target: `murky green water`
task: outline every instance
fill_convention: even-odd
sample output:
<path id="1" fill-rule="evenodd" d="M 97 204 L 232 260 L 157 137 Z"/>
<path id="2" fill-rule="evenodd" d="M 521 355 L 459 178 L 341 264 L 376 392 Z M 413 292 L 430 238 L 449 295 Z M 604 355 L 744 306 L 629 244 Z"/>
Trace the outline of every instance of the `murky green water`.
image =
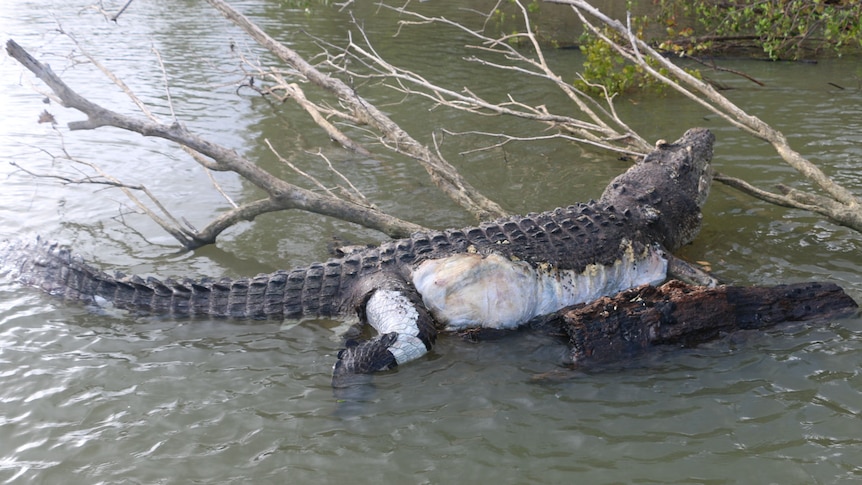
<path id="1" fill-rule="evenodd" d="M 220 321 L 180 322 L 101 313 L 60 303 L 33 290 L 4 281 L 0 283 L 0 481 L 7 483 L 492 483 L 667 483 L 843 483 L 862 477 L 862 320 L 857 318 L 739 335 L 692 350 L 660 352 L 601 373 L 563 371 L 557 380 L 535 380 L 538 375 L 558 370 L 564 346 L 548 337 L 521 332 L 511 338 L 475 344 L 444 336 L 430 356 L 377 379 L 365 403 L 340 408 L 329 386 L 329 371 L 339 346 L 339 322 L 307 322 L 298 326 Z M 379 234 L 315 216 L 299 214 L 269 215 L 225 233 L 218 246 L 183 255 L 151 221 L 120 206 L 126 203 L 119 192 L 29 178 L 6 162 L 47 170 L 64 145 L 71 155 L 96 162 L 127 181 L 144 183 L 198 227 L 219 213 L 222 201 L 204 173 L 170 145 L 109 129 L 69 133 L 64 124 L 82 115 L 43 103 L 13 60 L 0 58 L 0 238 L 44 236 L 63 241 L 100 266 L 157 275 L 248 275 L 326 258 L 325 242 L 335 235 L 358 241 L 380 240 Z M 5 3 L 0 11 L 0 31 L 51 64 L 70 84 L 94 100 L 131 114 L 135 108 L 91 67 L 69 64 L 70 41 L 56 33 L 58 23 L 121 77 L 162 116 L 170 117 L 161 69 L 151 50 L 154 46 L 164 59 L 176 115 L 188 126 L 273 168 L 277 163 L 261 142 L 266 137 L 307 170 L 326 176 L 317 158 L 304 152 L 320 149 L 381 207 L 430 226 L 461 226 L 473 222 L 434 189 L 414 163 L 379 152 L 376 159 L 361 159 L 337 149 L 320 133 L 308 131 L 304 115 L 292 105 L 275 112 L 263 99 L 235 93 L 236 63 L 229 45 L 257 54 L 261 52 L 202 1 L 136 2 L 115 26 L 81 3 L 40 1 Z M 742 284 L 769 284 L 817 279 L 837 282 L 862 301 L 860 235 L 800 211 L 771 207 L 716 184 L 706 208 L 706 227 L 684 256 L 710 262 L 720 278 Z M 723 75 L 731 98 L 784 131 L 798 148 L 851 188 L 859 192 L 862 149 L 862 99 L 858 58 L 816 64 L 727 63 L 766 82 L 764 89 Z M 541 210 L 595 197 L 627 163 L 558 141 L 458 155 L 492 140 L 446 137 L 441 150 L 479 188 L 514 212 Z M 455 87 L 468 85 L 499 100 L 508 92 L 534 103 L 563 106 L 560 94 L 461 62 L 463 39 L 421 27 L 392 38 L 395 19 L 362 2 L 357 15 L 387 58 Z M 713 129 L 718 138 L 715 161 L 719 170 L 765 185 L 797 182 L 769 148 L 740 134 L 690 104 L 674 97 L 620 99 L 619 111 L 649 138 L 674 138 L 695 124 Z M 518 121 L 466 117 L 408 101 L 379 85 L 356 85 L 417 137 L 429 143 L 432 129 L 537 132 Z M 271 33 L 305 52 L 314 52 L 302 28 L 338 44 L 351 29 L 348 14 L 320 9 L 309 15 L 264 1 L 235 3 Z M 251 200 L 255 191 L 231 176 L 218 176 L 225 191 L 237 200 Z M 574 51 L 550 54 L 561 74 L 572 75 L 579 61 Z M 35 121 L 46 108 L 61 122 L 56 131 Z M 416 7 L 449 11 L 458 3 L 434 1 Z"/>

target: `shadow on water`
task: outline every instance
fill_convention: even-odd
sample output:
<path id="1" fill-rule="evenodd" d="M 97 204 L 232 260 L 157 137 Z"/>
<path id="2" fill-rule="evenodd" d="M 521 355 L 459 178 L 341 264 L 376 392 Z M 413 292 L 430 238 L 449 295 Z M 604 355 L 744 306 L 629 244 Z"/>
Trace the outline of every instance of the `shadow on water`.
<path id="1" fill-rule="evenodd" d="M 354 375 L 349 379 L 342 379 L 339 383 L 333 382 L 333 389 L 332 393 L 335 401 L 335 409 L 332 415 L 344 419 L 351 419 L 360 418 L 364 415 L 374 412 L 373 405 L 380 397 L 380 392 L 374 382 L 374 376 L 365 374 L 363 375 Z"/>

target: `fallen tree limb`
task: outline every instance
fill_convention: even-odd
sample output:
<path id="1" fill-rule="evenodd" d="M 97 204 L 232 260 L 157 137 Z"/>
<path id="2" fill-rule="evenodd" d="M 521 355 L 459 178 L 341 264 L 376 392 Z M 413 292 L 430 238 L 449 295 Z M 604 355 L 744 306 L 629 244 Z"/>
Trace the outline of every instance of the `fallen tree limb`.
<path id="1" fill-rule="evenodd" d="M 723 286 L 712 288 L 693 286 L 677 281 L 670 281 L 659 287 L 646 285 L 624 291 L 612 297 L 606 297 L 563 311 L 561 325 L 570 342 L 572 362 L 577 366 L 618 361 L 635 356 L 653 347 L 664 345 L 689 347 L 712 340 L 728 332 L 746 329 L 760 330 L 785 322 L 832 318 L 852 313 L 857 307 L 857 303 L 835 284 L 818 282 L 764 287 Z"/>
<path id="2" fill-rule="evenodd" d="M 333 94 L 350 109 L 353 116 L 377 130 L 384 142 L 395 151 L 411 157 L 420 163 L 440 190 L 481 220 L 503 216 L 507 214 L 498 204 L 485 197 L 475 189 L 459 174 L 457 170 L 440 156 L 413 138 L 380 110 L 363 98 L 351 87 L 336 77 L 320 71 L 305 60 L 296 52 L 274 39 L 238 11 L 222 0 L 206 0 L 211 5 L 229 20 L 244 30 L 257 42 L 300 73 L 307 80 L 317 86 Z"/>
<path id="3" fill-rule="evenodd" d="M 14 41 L 10 39 L 6 45 L 7 53 L 45 83 L 60 100 L 63 106 L 75 109 L 86 115 L 86 120 L 70 122 L 68 126 L 70 130 L 86 130 L 110 126 L 138 133 L 144 136 L 162 138 L 176 143 L 211 159 L 201 163 L 211 170 L 235 172 L 267 193 L 268 197 L 245 204 L 227 211 L 200 231 L 159 223 L 187 249 L 194 249 L 214 242 L 219 234 L 237 222 L 244 220 L 251 220 L 263 213 L 289 209 L 299 209 L 333 217 L 378 230 L 392 237 L 401 237 L 423 229 L 419 225 L 393 217 L 374 208 L 360 205 L 335 197 L 317 193 L 286 182 L 239 155 L 236 151 L 217 144 L 191 132 L 179 123 L 166 124 L 120 114 L 90 101 L 79 94 L 66 84 L 48 66 L 41 63 Z"/>
<path id="4" fill-rule="evenodd" d="M 456 33 L 472 39 L 474 44 L 464 46 L 475 53 L 463 60 L 490 68 L 490 75 L 514 73 L 539 83 L 555 86 L 574 106 L 569 114 L 552 113 L 552 107 L 520 101 L 510 94 L 502 101 L 489 101 L 467 87 L 456 89 L 431 82 L 423 75 L 390 63 L 379 54 L 361 28 L 361 43 L 351 37 L 349 45 L 328 60 L 329 64 L 352 78 L 381 80 L 389 87 L 404 94 L 424 97 L 437 105 L 484 116 L 505 116 L 544 124 L 559 133 L 551 136 L 619 153 L 625 156 L 637 158 L 649 152 L 653 147 L 621 119 L 617 113 L 611 96 L 606 96 L 603 102 L 578 89 L 551 68 L 528 14 L 528 9 L 518 0 L 514 4 L 521 11 L 522 32 L 499 35 L 469 28 L 460 23 L 441 16 L 430 17 L 411 10 L 409 3 L 397 7 L 381 3 L 381 7 L 392 9 L 404 17 L 399 23 L 399 32 L 407 26 L 437 24 L 453 29 Z M 480 14 L 487 24 L 497 9 L 491 9 L 487 14 Z M 509 139 L 508 135 L 484 133 L 485 136 Z M 345 65 L 361 65 L 364 69 L 349 68 Z M 343 63 L 345 56 L 356 62 Z M 536 140 L 548 137 L 543 135 L 531 137 Z M 530 45 L 529 49 L 521 48 L 521 44 Z"/>
<path id="5" fill-rule="evenodd" d="M 750 191 L 751 185 L 736 183 L 734 187 L 762 200 L 793 207 L 817 206 L 815 212 L 825 215 L 837 223 L 862 232 L 862 200 L 851 191 L 834 181 L 817 166 L 792 148 L 785 135 L 757 117 L 747 113 L 722 95 L 708 83 L 698 79 L 677 66 L 635 35 L 630 26 L 609 17 L 583 0 L 545 0 L 550 3 L 570 5 L 587 28 L 621 55 L 647 72 L 652 76 L 719 116 L 732 125 L 749 134 L 770 144 L 786 163 L 822 190 L 826 195 L 811 194 L 797 190 L 789 191 L 782 190 L 784 196 L 759 189 Z M 587 15 L 614 31 L 628 42 L 616 42 L 605 34 L 588 19 Z M 664 68 L 670 75 L 665 75 L 648 63 L 647 59 Z"/>

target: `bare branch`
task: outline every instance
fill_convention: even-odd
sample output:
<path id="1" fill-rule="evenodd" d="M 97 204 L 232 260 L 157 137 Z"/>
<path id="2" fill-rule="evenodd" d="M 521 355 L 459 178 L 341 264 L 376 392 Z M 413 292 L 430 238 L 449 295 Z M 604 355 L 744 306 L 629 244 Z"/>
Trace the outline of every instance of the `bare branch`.
<path id="1" fill-rule="evenodd" d="M 229 20 L 243 29 L 262 46 L 267 49 L 293 68 L 312 83 L 332 93 L 349 108 L 355 117 L 375 128 L 388 145 L 398 152 L 412 157 L 422 165 L 435 183 L 441 190 L 467 210 L 482 219 L 501 216 L 506 213 L 499 205 L 483 196 L 466 181 L 454 167 L 413 138 L 377 108 L 358 95 L 352 88 L 336 77 L 323 73 L 310 64 L 297 53 L 278 42 L 243 15 L 221 0 L 207 0 L 211 5 L 218 10 Z"/>
<path id="2" fill-rule="evenodd" d="M 118 19 L 121 14 L 129 7 L 133 0 L 127 0 L 127 1 L 119 11 L 111 17 L 111 21 L 117 22 Z"/>
<path id="3" fill-rule="evenodd" d="M 198 233 L 186 234 L 190 237 L 178 237 L 175 231 L 170 231 L 186 248 L 191 249 L 214 242 L 217 235 L 232 223 L 242 220 L 251 220 L 257 215 L 275 210 L 298 209 L 335 217 L 381 231 L 393 237 L 404 236 L 424 228 L 418 225 L 396 218 L 371 208 L 365 207 L 337 198 L 318 194 L 281 180 L 239 155 L 234 151 L 208 141 L 192 133 L 178 123 L 167 125 L 156 122 L 137 119 L 108 110 L 82 97 L 68 86 L 47 66 L 38 61 L 10 39 L 7 43 L 7 52 L 51 88 L 64 106 L 76 109 L 87 116 L 87 120 L 72 122 L 68 125 L 70 130 L 92 129 L 104 126 L 112 126 L 148 136 L 163 138 L 179 144 L 210 158 L 212 166 L 220 170 L 228 170 L 236 172 L 269 194 L 269 198 L 235 208 L 227 213 Z"/>
<path id="4" fill-rule="evenodd" d="M 85 166 L 97 174 L 97 178 L 87 174 L 76 178 L 67 175 L 38 173 L 30 170 L 14 162 L 11 164 L 20 170 L 34 177 L 55 179 L 67 184 L 90 184 L 103 185 L 120 189 L 134 205 L 187 248 L 192 243 L 196 234 L 183 228 L 179 222 L 151 191 L 145 185 L 135 184 L 129 184 L 121 181 L 104 172 L 98 165 L 70 156 L 64 146 L 62 159 L 77 165 Z M 162 215 L 160 216 L 135 195 L 136 191 L 141 192 L 155 205 Z M 61 158 L 51 155 L 54 160 Z"/>
<path id="5" fill-rule="evenodd" d="M 765 82 L 760 81 L 744 72 L 737 70 L 717 65 L 714 61 L 708 63 L 694 56 L 683 53 L 681 57 L 691 60 L 711 69 L 715 71 L 723 72 L 727 72 L 746 79 L 755 84 L 762 87 L 766 86 Z"/>
<path id="6" fill-rule="evenodd" d="M 765 191 L 746 189 L 746 192 L 771 202 L 784 205 L 795 203 L 794 207 L 802 207 L 823 214 L 840 224 L 862 232 L 862 201 L 847 189 L 835 182 L 814 164 L 793 149 L 783 134 L 755 116 L 750 115 L 723 96 L 710 85 L 694 77 L 668 60 L 646 43 L 636 37 L 631 29 L 616 20 L 610 18 L 583 0 L 545 0 L 551 3 L 571 5 L 586 27 L 627 59 L 637 64 L 651 75 L 718 115 L 734 126 L 772 145 L 785 162 L 822 189 L 829 197 L 804 197 L 795 191 L 788 192 L 788 197 L 780 198 Z M 623 46 L 604 35 L 598 28 L 587 19 L 585 12 L 629 41 L 628 46 Z M 664 76 L 645 61 L 644 55 L 665 68 L 675 79 Z"/>
<path id="7" fill-rule="evenodd" d="M 287 90 L 289 96 L 307 112 L 318 125 L 323 128 L 332 139 L 343 146 L 363 156 L 371 156 L 370 152 L 358 143 L 352 140 L 327 120 L 321 113 L 322 109 L 307 99 L 298 84 L 293 83 L 281 86 Z"/>
<path id="8" fill-rule="evenodd" d="M 64 31 L 61 25 L 58 29 L 67 36 L 76 46 L 81 53 L 109 79 L 123 91 L 148 119 L 155 122 L 159 121 L 157 117 L 153 114 L 142 100 L 119 78 L 109 69 L 83 47 L 73 35 Z M 222 188 L 216 180 L 212 173 L 212 170 L 220 170 L 218 166 L 214 164 L 199 153 L 185 146 L 181 146 L 183 150 L 187 153 L 198 163 L 204 168 L 213 186 L 234 209 L 238 206 Z M 168 97 L 168 101 L 173 119 L 176 120 L 168 86 L 167 74 L 160 56 L 154 48 L 153 51 L 158 58 L 159 63 L 163 76 Z M 123 9 L 129 5 L 130 0 Z"/>
<path id="9" fill-rule="evenodd" d="M 773 193 L 756 187 L 743 180 L 720 173 L 715 173 L 713 179 L 760 199 L 774 204 L 792 208 L 796 208 L 811 211 L 816 211 L 817 207 L 813 204 L 803 204 L 783 195 Z"/>
<path id="10" fill-rule="evenodd" d="M 401 7 L 382 5 L 412 19 L 399 21 L 399 31 L 406 26 L 439 23 L 467 34 L 476 40 L 477 44 L 466 47 L 482 54 L 500 57 L 503 63 L 476 56 L 469 56 L 465 60 L 495 69 L 531 76 L 554 85 L 564 93 L 575 105 L 583 118 L 553 114 L 544 106 L 530 106 L 510 98 L 507 102 L 495 103 L 482 98 L 467 88 L 456 90 L 435 84 L 418 74 L 393 65 L 379 55 L 361 28 L 363 46 L 356 43 L 351 35 L 347 52 L 329 58 L 330 66 L 355 78 L 384 79 L 388 86 L 403 93 L 422 96 L 439 105 L 481 115 L 505 115 L 538 122 L 571 134 L 576 140 L 604 149 L 631 155 L 641 155 L 653 148 L 617 116 L 611 99 L 606 99 L 607 107 L 602 106 L 589 96 L 563 80 L 547 64 L 541 45 L 532 30 L 526 10 L 521 3 L 516 1 L 521 11 L 526 32 L 514 35 L 530 43 L 535 57 L 530 57 L 508 43 L 509 36 L 491 37 L 443 17 L 428 17 Z M 368 72 L 347 68 L 342 61 L 347 54 Z"/>
<path id="11" fill-rule="evenodd" d="M 177 118 L 174 109 L 167 73 L 165 69 L 164 64 L 158 51 L 154 46 L 151 50 L 158 60 L 159 66 L 163 76 L 165 92 L 166 97 L 168 106 L 171 112 L 171 117 L 174 122 L 177 122 Z M 149 117 L 152 119 L 152 116 Z"/>
<path id="12" fill-rule="evenodd" d="M 339 185 L 339 188 L 342 192 L 343 195 L 358 204 L 376 208 L 356 186 L 345 176 L 342 173 L 335 169 L 328 157 L 327 158 L 320 149 L 315 153 L 326 162 L 329 170 L 345 182 L 349 188 L 348 190 Z"/>
<path id="13" fill-rule="evenodd" d="M 502 208 L 475 190 L 442 155 L 434 131 L 430 132 L 432 147 L 420 143 L 333 73 L 354 79 L 378 81 L 409 99 L 418 95 L 438 107 L 446 107 L 481 116 L 507 116 L 529 121 L 540 129 L 533 137 L 474 131 L 459 133 L 443 130 L 446 134 L 486 136 L 493 140 L 486 145 L 463 153 L 499 148 L 510 142 L 561 139 L 637 157 L 653 147 L 621 119 L 606 89 L 602 98 L 590 97 L 554 72 L 521 0 L 512 2 L 521 14 L 521 33 L 496 36 L 441 17 L 428 17 L 401 7 L 381 5 L 402 15 L 398 29 L 436 23 L 467 36 L 472 44 L 464 60 L 495 70 L 552 84 L 575 107 L 560 115 L 546 106 L 522 101 L 510 94 L 498 100 L 484 98 L 468 87 L 442 86 L 415 72 L 394 65 L 380 55 L 361 26 L 349 34 L 348 46 L 336 47 L 316 38 L 323 51 L 313 64 L 274 39 L 222 0 L 207 0 L 216 9 L 288 65 L 284 68 L 268 67 L 239 53 L 245 81 L 240 87 L 252 88 L 271 102 L 293 101 L 335 142 L 366 157 L 372 154 L 354 136 L 366 137 L 395 152 L 416 159 L 442 191 L 476 217 L 484 219 L 505 215 Z M 167 73 L 157 51 L 173 120 L 169 125 L 158 120 L 125 84 L 79 46 L 80 51 L 131 98 L 148 119 L 122 115 L 83 98 L 12 41 L 7 42 L 7 51 L 48 85 L 60 102 L 87 115 L 85 120 L 68 123 L 71 131 L 111 126 L 179 143 L 206 170 L 233 171 L 267 193 L 266 197 L 241 205 L 233 201 L 213 182 L 232 207 L 200 231 L 178 221 L 144 187 L 113 180 L 96 166 L 90 166 L 100 177 L 64 178 L 65 183 L 98 183 L 123 189 L 134 203 L 189 249 L 210 243 L 229 226 L 267 212 L 289 209 L 298 209 L 335 217 L 382 231 L 391 236 L 404 236 L 423 228 L 379 211 L 321 152 L 317 153 L 337 179 L 335 183 L 317 179 L 271 149 L 276 157 L 318 188 L 310 191 L 281 179 L 233 151 L 190 132 L 177 121 L 172 104 Z M 771 143 L 788 163 L 817 184 L 826 196 L 780 187 L 780 194 L 762 190 L 740 180 L 720 175 L 719 180 L 769 202 L 821 213 L 842 224 L 862 230 L 859 198 L 839 185 L 789 146 L 783 134 L 729 102 L 708 84 L 688 74 L 636 37 L 630 27 L 611 19 L 582 0 L 550 0 L 572 6 L 584 25 L 628 60 L 745 132 Z M 331 104 L 305 96 L 317 87 L 338 99 Z M 141 190 L 151 201 L 149 208 L 133 195 Z M 517 49 L 512 39 L 530 48 Z M 351 124 L 352 131 L 344 132 L 343 123 Z M 663 75 L 655 66 L 666 69 L 670 76 Z"/>

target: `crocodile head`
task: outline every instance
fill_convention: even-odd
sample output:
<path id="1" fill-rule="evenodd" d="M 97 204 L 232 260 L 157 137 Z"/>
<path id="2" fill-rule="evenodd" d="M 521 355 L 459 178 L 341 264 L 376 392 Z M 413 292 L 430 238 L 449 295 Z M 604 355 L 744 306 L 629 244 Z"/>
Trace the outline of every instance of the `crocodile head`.
<path id="1" fill-rule="evenodd" d="M 655 149 L 634 167 L 616 178 L 608 186 L 600 199 L 600 203 L 629 209 L 630 216 L 640 222 L 639 227 L 650 239 L 660 243 L 668 250 L 673 251 L 692 241 L 700 230 L 702 218 L 701 210 L 708 196 L 713 176 L 712 161 L 714 136 L 709 130 L 702 128 L 689 129 L 679 140 L 671 144 L 660 142 Z"/>

